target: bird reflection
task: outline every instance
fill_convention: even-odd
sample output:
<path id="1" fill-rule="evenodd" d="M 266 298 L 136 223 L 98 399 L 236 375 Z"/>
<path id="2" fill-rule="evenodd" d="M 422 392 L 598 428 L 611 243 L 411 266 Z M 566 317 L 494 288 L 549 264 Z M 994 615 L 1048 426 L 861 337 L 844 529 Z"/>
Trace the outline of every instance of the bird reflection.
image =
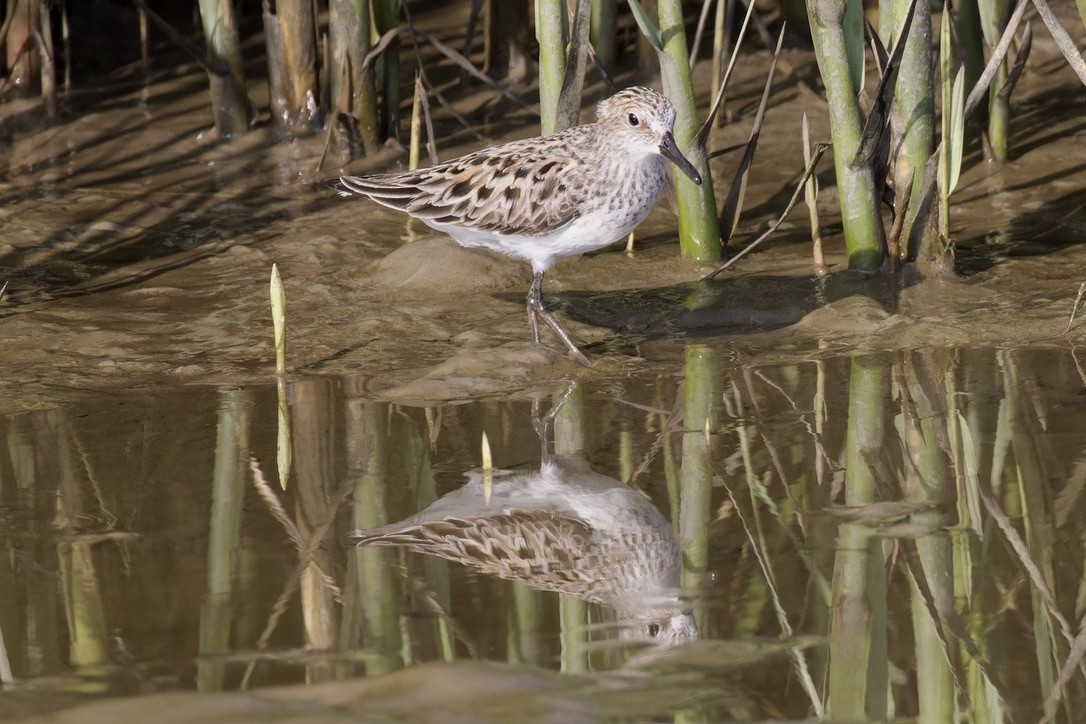
<path id="1" fill-rule="evenodd" d="M 534 588 L 567 594 L 614 609 L 624 637 L 671 645 L 697 637 L 693 616 L 682 608 L 678 596 L 682 558 L 672 527 L 648 498 L 616 479 L 593 472 L 574 460 L 547 453 L 550 442 L 544 438 L 544 460 L 539 470 L 527 472 L 493 471 L 488 499 L 484 472 L 468 472 L 468 482 L 415 515 L 397 523 L 355 532 L 350 537 L 357 545 L 398 546 L 460 563 L 492 576 L 524 583 Z M 554 410 L 538 428 L 547 438 Z"/>

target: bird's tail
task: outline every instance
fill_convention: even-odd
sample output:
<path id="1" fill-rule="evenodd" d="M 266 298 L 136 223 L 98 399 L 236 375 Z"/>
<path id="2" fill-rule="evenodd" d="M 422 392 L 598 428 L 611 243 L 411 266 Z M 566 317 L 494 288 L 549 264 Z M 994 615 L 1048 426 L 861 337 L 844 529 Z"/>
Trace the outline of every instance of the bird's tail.
<path id="1" fill-rule="evenodd" d="M 331 179 L 328 183 L 341 197 L 348 197 L 356 195 L 368 195 L 371 189 L 365 183 L 364 177 L 346 176 L 342 176 L 337 179 Z"/>

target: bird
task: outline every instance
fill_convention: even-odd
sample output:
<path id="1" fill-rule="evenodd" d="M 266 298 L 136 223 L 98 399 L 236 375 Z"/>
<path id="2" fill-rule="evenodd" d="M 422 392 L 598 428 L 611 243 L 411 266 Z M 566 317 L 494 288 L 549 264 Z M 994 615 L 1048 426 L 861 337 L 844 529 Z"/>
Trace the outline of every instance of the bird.
<path id="1" fill-rule="evenodd" d="M 681 582 L 682 554 L 670 524 L 646 496 L 613 478 L 592 471 L 571 458 L 553 454 L 543 461 L 539 469 L 522 472 L 495 470 L 488 491 L 484 471 L 468 472 L 468 483 L 436 500 L 419 513 L 396 523 L 352 532 L 348 537 L 356 546 L 398 546 L 414 552 L 434 555 L 469 566 L 487 575 L 521 582 L 535 588 L 567 594 L 614 609 L 622 638 L 670 647 L 698 638 L 693 614 L 683 608 L 677 593 Z"/>
<path id="2" fill-rule="evenodd" d="M 596 121 L 546 136 L 521 140 L 483 149 L 423 169 L 367 176 L 342 176 L 333 184 L 341 196 L 364 196 L 379 204 L 403 212 L 448 235 L 462 246 L 483 248 L 530 263 L 534 275 L 526 302 L 534 342 L 540 344 L 539 317 L 547 324 L 577 361 L 588 366 L 589 361 L 543 303 L 542 287 L 543 275 L 562 259 L 593 251 L 625 238 L 649 215 L 670 175 L 670 162 L 699 186 L 703 181 L 698 171 L 680 151 L 673 136 L 676 109 L 666 97 L 646 87 L 630 87 L 598 103 Z"/>

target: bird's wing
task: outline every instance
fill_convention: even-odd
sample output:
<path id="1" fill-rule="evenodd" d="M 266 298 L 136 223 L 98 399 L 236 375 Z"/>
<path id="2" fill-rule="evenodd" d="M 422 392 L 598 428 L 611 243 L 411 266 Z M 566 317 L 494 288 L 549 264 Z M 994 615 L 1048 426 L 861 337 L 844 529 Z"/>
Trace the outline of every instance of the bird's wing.
<path id="1" fill-rule="evenodd" d="M 599 602 L 604 598 L 595 590 L 600 587 L 599 576 L 597 555 L 590 544 L 591 532 L 583 522 L 549 511 L 508 510 L 481 518 L 450 518 L 405 526 L 397 524 L 366 531 L 356 531 L 349 537 L 357 546 L 400 546 L 412 551 L 436 555 L 503 579 L 520 581 L 537 588 L 574 594 Z"/>
<path id="2" fill-rule="evenodd" d="M 556 145 L 547 137 L 548 144 L 541 146 L 533 139 L 475 152 L 445 163 L 414 171 L 382 175 L 341 177 L 336 187 L 342 195 L 359 194 L 385 206 L 402 211 L 435 225 L 449 224 L 483 232 L 511 235 L 534 236 L 548 235 L 577 219 L 585 188 L 573 173 L 580 160 L 570 153 L 555 153 Z"/>

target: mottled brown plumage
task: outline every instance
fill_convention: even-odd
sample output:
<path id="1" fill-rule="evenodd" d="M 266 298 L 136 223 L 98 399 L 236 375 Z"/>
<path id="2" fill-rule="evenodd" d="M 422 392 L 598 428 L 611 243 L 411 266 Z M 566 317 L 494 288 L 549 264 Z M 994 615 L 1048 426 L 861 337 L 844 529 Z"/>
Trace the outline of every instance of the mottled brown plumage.
<path id="1" fill-rule="evenodd" d="M 680 584 L 682 557 L 669 523 L 645 496 L 612 478 L 588 471 L 560 458 L 546 462 L 539 471 L 528 473 L 495 472 L 489 503 L 485 496 L 481 473 L 472 473 L 468 484 L 444 496 L 419 513 L 398 523 L 352 533 L 351 538 L 357 545 L 400 546 L 416 552 L 436 555 L 503 579 L 519 581 L 536 588 L 573 595 L 590 602 L 613 607 L 619 619 L 645 637 L 674 643 L 696 637 L 691 616 L 681 610 L 676 594 Z"/>
<path id="2" fill-rule="evenodd" d="M 595 250 L 625 238 L 652 210 L 668 176 L 667 158 L 698 184 L 701 176 L 677 149 L 672 134 L 676 111 L 668 100 L 652 90 L 637 87 L 624 90 L 599 104 L 596 123 L 579 126 L 548 136 L 517 141 L 478 151 L 425 169 L 366 177 L 342 176 L 336 188 L 345 196 L 357 194 L 394 209 L 400 210 L 453 237 L 460 245 L 485 248 L 531 263 L 534 275 L 527 303 L 535 341 L 539 341 L 537 317 L 542 317 L 580 361 L 587 361 L 543 304 L 541 288 L 543 274 L 561 259 Z"/>

